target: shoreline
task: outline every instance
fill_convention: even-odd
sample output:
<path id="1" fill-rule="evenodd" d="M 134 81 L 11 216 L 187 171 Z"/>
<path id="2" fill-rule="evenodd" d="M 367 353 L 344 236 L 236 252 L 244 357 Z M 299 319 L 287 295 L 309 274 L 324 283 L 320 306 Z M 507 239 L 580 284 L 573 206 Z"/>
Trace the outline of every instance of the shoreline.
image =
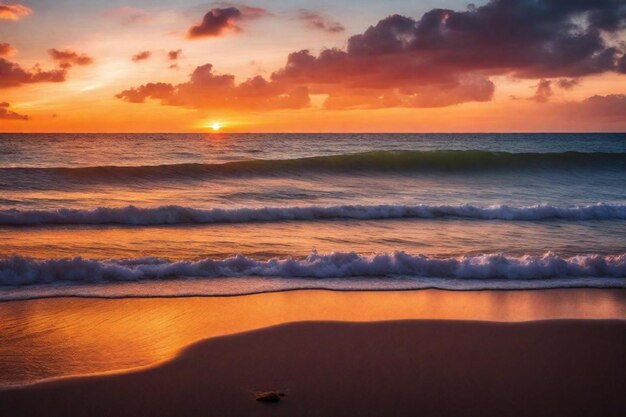
<path id="1" fill-rule="evenodd" d="M 339 293 L 362 293 L 411 292 L 432 291 L 456 293 L 519 292 L 537 292 L 578 290 L 593 291 L 623 291 L 626 295 L 626 284 L 623 286 L 609 286 L 605 287 L 597 286 L 559 287 L 518 288 L 494 288 L 460 289 L 435 287 L 413 288 L 392 288 L 388 289 L 380 288 L 371 289 L 367 288 L 361 289 L 356 288 L 344 289 L 321 287 L 290 288 L 251 292 L 238 293 L 210 294 L 195 293 L 187 294 L 174 294 L 118 295 L 80 294 L 59 294 L 36 296 L 28 298 L 0 299 L 0 304 L 4 303 L 28 301 L 43 300 L 68 299 L 90 299 L 113 300 L 136 299 L 174 299 L 197 298 L 230 298 L 282 293 L 298 292 L 303 291 L 323 291 Z"/>
<path id="2" fill-rule="evenodd" d="M 194 292 L 178 294 L 174 293 L 154 294 L 130 293 L 122 295 L 97 293 L 84 293 L 74 294 L 70 293 L 42 294 L 11 298 L 4 298 L 0 295 L 0 304 L 10 302 L 56 299 L 100 299 L 109 300 L 132 299 L 165 299 L 188 298 L 222 298 L 251 296 L 268 294 L 307 291 L 323 291 L 343 293 L 374 292 L 372 293 L 435 291 L 456 293 L 505 292 L 588 290 L 593 291 L 626 291 L 626 282 L 613 285 L 583 284 L 570 286 L 558 283 L 562 286 L 514 287 L 478 287 L 458 288 L 433 285 L 429 286 L 399 287 L 389 288 L 379 287 L 347 288 L 327 286 L 308 286 L 285 288 L 278 287 L 274 288 L 239 292 Z M 131 286 L 180 284 L 178 279 L 156 281 L 99 283 L 91 284 L 91 289 L 95 285 L 103 287 L 109 285 Z M 22 287 L 0 287 L 0 294 L 4 291 L 21 291 Z M 201 284 L 207 284 L 200 279 L 196 281 L 192 280 L 183 281 L 186 285 Z M 26 286 L 26 290 L 38 290 L 39 285 Z M 370 278 L 363 279 L 356 277 L 357 282 L 367 282 Z M 542 284 L 542 280 L 527 280 L 536 284 Z M 225 277 L 216 279 L 230 280 L 239 278 Z M 623 278 L 608 278 L 616 281 L 623 281 Z M 575 278 L 575 280 L 596 279 L 591 277 L 589 278 Z M 75 284 L 74 290 L 81 288 L 81 284 Z M 471 283 L 482 280 L 467 280 Z M 62 286 L 54 290 L 63 290 Z M 40 288 L 45 290 L 45 285 Z M 262 279 L 265 277 L 253 277 Z"/>
<path id="3" fill-rule="evenodd" d="M 202 340 L 184 348 L 175 357 L 150 367 L 115 374 L 73 377 L 0 391 L 0 414 L 19 416 L 130 416 L 265 415 L 269 412 L 280 415 L 349 415 L 376 416 L 389 414 L 441 416 L 480 415 L 486 416 L 623 415 L 626 403 L 621 394 L 626 387 L 626 320 L 548 320 L 513 323 L 459 320 L 427 320 L 423 319 L 352 323 L 329 321 L 294 322 Z M 287 395 L 277 404 L 260 404 L 253 398 L 258 391 L 276 391 Z"/>

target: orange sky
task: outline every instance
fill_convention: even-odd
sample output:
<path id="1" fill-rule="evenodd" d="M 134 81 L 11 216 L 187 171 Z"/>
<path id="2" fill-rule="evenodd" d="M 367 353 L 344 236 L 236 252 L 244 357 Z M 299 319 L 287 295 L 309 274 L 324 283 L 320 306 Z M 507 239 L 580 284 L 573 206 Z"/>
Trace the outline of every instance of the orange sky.
<path id="1" fill-rule="evenodd" d="M 467 22 L 476 21 L 486 28 L 491 10 L 501 8 L 508 12 L 504 1 L 480 2 L 477 9 L 466 9 L 460 1 L 443 1 L 426 4 L 388 2 L 386 10 L 364 1 L 362 9 L 348 3 L 306 2 L 307 10 L 287 2 L 260 1 L 247 4 L 179 4 L 171 7 L 159 1 L 142 1 L 129 5 L 87 2 L 79 8 L 61 0 L 56 9 L 40 1 L 0 2 L 0 132 L 169 132 L 208 131 L 214 123 L 231 132 L 329 132 L 626 131 L 626 60 L 623 53 L 626 13 L 618 14 L 616 23 L 595 23 L 595 16 L 615 15 L 612 4 L 584 9 L 563 6 L 552 34 L 532 33 L 533 27 L 520 19 L 521 33 L 515 32 L 515 23 L 503 29 L 502 42 L 485 39 L 481 29 L 468 28 Z M 562 54 L 556 46 L 563 40 L 559 26 L 579 21 L 582 15 L 589 23 L 579 26 L 586 36 L 572 34 L 562 48 L 573 48 Z M 521 11 L 535 23 L 546 17 L 531 9 Z M 325 48 L 334 48 L 335 54 L 320 55 Z M 436 16 L 436 24 L 426 27 L 432 16 Z M 311 53 L 288 55 L 307 48 Z M 451 10 L 429 12 L 437 6 Z M 388 17 L 396 12 L 405 17 Z M 148 83 L 161 83 L 157 89 Z"/>

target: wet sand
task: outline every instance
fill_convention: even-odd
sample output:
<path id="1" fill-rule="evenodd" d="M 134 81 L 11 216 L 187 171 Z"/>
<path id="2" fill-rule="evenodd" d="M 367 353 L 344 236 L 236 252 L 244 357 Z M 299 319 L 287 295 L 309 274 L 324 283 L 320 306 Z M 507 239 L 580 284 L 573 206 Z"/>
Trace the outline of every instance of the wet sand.
<path id="1" fill-rule="evenodd" d="M 432 290 L 416 291 L 361 292 L 299 291 L 232 297 L 156 298 L 121 299 L 65 298 L 7 302 L 0 303 L 0 386 L 27 384 L 48 378 L 74 376 L 133 369 L 152 365 L 172 358 L 187 346 L 202 340 L 291 322 L 314 321 L 382 321 L 416 319 L 474 320 L 507 322 L 560 319 L 626 319 L 626 290 L 568 289 L 532 291 L 470 291 L 456 292 Z"/>
<path id="2" fill-rule="evenodd" d="M 370 416 L 410 415 L 421 416 L 604 416 L 624 416 L 626 410 L 626 320 L 560 320 L 508 323 L 464 321 L 411 320 L 405 321 L 353 323 L 323 322 L 299 322 L 205 340 L 187 348 L 175 358 L 152 368 L 122 374 L 74 378 L 38 384 L 16 390 L 0 391 L 0 416 L 91 416 Z M 279 403 L 269 404 L 254 401 L 255 393 L 270 389 L 286 395 Z"/>

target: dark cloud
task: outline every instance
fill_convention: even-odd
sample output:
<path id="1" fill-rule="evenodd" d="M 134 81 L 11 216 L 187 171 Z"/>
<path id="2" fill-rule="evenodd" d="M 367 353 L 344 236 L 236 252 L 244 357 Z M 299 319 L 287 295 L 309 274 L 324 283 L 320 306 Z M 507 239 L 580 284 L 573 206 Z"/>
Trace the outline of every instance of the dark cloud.
<path id="1" fill-rule="evenodd" d="M 48 71 L 42 70 L 37 66 L 31 69 L 24 69 L 19 64 L 9 61 L 4 58 L 0 58 L 0 89 L 19 86 L 24 84 L 28 84 L 42 82 L 63 82 L 66 78 L 66 69 L 57 69 Z"/>
<path id="2" fill-rule="evenodd" d="M 9 103 L 4 102 L 0 102 L 0 119 L 19 120 L 29 120 L 29 116 L 19 114 L 8 109 L 10 107 Z"/>
<path id="3" fill-rule="evenodd" d="M 228 32 L 238 32 L 242 30 L 237 24 L 239 21 L 247 19 L 255 19 L 271 15 L 266 9 L 256 7 L 236 5 L 222 8 L 217 7 L 212 9 L 204 15 L 203 20 L 198 24 L 193 26 L 188 30 L 187 37 L 191 39 L 209 37 L 218 37 Z"/>
<path id="4" fill-rule="evenodd" d="M 240 29 L 236 24 L 237 20 L 241 19 L 242 13 L 236 7 L 223 8 L 225 9 L 215 8 L 206 13 L 201 23 L 190 28 L 188 32 L 188 38 L 217 37 L 228 31 L 238 32 Z"/>
<path id="5" fill-rule="evenodd" d="M 267 9 L 260 7 L 251 6 L 234 2 L 224 1 L 218 1 L 212 3 L 214 7 L 223 8 L 228 8 L 233 7 L 238 9 L 242 13 L 242 18 L 247 19 L 257 19 L 265 17 L 274 16 Z"/>
<path id="6" fill-rule="evenodd" d="M 150 51 L 142 51 L 132 56 L 132 58 L 131 58 L 133 62 L 138 62 L 146 60 L 150 58 L 152 54 L 152 52 Z"/>
<path id="7" fill-rule="evenodd" d="M 83 66 L 89 65 L 93 63 L 93 59 L 87 55 L 70 50 L 59 50 L 54 48 L 48 50 L 49 53 L 53 60 L 57 62 L 60 68 L 66 69 L 70 68 L 74 65 Z"/>
<path id="8" fill-rule="evenodd" d="M 206 109 L 264 110 L 307 107 L 309 103 L 308 91 L 303 87 L 292 88 L 276 82 L 268 81 L 259 76 L 251 78 L 240 84 L 236 84 L 234 76 L 229 74 L 216 74 L 211 64 L 206 64 L 195 69 L 188 82 L 176 85 L 165 83 L 150 83 L 123 91 L 115 97 L 134 103 L 142 103 L 150 99 L 159 101 L 165 105 L 179 106 Z"/>
<path id="9" fill-rule="evenodd" d="M 452 71 L 481 70 L 493 73 L 512 72 L 517 76 L 533 78 L 565 76 L 580 76 L 607 71 L 615 70 L 615 58 L 622 53 L 606 45 L 601 35 L 602 31 L 613 33 L 626 26 L 626 4 L 621 0 L 572 1 L 568 0 L 493 0 L 485 5 L 462 12 L 438 9 L 425 13 L 420 21 L 396 15 L 383 20 L 363 34 L 352 37 L 349 41 L 348 52 L 352 55 L 375 55 L 395 53 L 409 54 L 422 61 L 422 65 L 432 65 Z"/>
<path id="10" fill-rule="evenodd" d="M 0 2 L 0 20 L 18 20 L 22 18 L 31 14 L 33 10 L 28 7 L 19 3 L 10 3 Z"/>
<path id="11" fill-rule="evenodd" d="M 354 98 L 360 95 L 367 106 L 374 98 L 394 96 L 407 90 L 440 92 L 443 96 L 456 97 L 449 102 L 475 101 L 477 96 L 471 93 L 466 98 L 453 92 L 465 77 L 485 85 L 490 75 L 508 74 L 521 78 L 579 77 L 602 72 L 618 70 L 618 59 L 623 60 L 623 52 L 606 44 L 603 38 L 603 33 L 614 34 L 626 26 L 626 2 L 619 0 L 576 1 L 562 0 L 494 0 L 481 7 L 471 7 L 461 12 L 439 9 L 429 11 L 419 20 L 397 15 L 387 17 L 365 31 L 350 38 L 346 49 L 328 49 L 315 56 L 305 50 L 289 54 L 286 66 L 272 75 L 273 80 L 308 85 L 313 92 L 328 94 L 334 103 L 340 102 L 338 95 Z M 400 100 L 382 100 L 386 103 L 418 103 L 409 95 Z M 488 91 L 483 88 L 472 88 L 467 91 Z M 478 96 L 483 99 L 489 96 L 484 93 Z M 363 94 L 363 89 L 370 89 L 369 94 Z"/>
<path id="12" fill-rule="evenodd" d="M 334 21 L 314 11 L 305 9 L 300 9 L 297 13 L 297 19 L 298 19 L 305 23 L 307 27 L 314 29 L 320 30 L 331 33 L 337 33 L 345 31 L 345 28 L 340 22 Z"/>
<path id="13" fill-rule="evenodd" d="M 6 43 L 0 43 L 0 57 L 10 56 L 13 55 L 17 52 L 10 44 Z"/>
<path id="14" fill-rule="evenodd" d="M 552 85 L 552 81 L 550 80 L 543 79 L 540 80 L 534 95 L 531 99 L 539 103 L 544 103 L 548 102 L 550 98 L 553 94 Z"/>
<path id="15" fill-rule="evenodd" d="M 580 84 L 578 80 L 576 79 L 572 79 L 562 78 L 557 81 L 557 85 L 562 89 L 569 90 L 579 85 Z"/>

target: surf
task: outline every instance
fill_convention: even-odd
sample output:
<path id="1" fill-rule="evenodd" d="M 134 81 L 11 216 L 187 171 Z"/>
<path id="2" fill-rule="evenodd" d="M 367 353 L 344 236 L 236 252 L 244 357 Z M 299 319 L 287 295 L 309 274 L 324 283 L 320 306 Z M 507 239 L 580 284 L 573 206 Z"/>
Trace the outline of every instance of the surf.
<path id="1" fill-rule="evenodd" d="M 508 256 L 500 254 L 468 255 L 444 258 L 436 258 L 399 252 L 364 255 L 353 252 L 335 252 L 327 254 L 312 253 L 305 258 L 274 258 L 267 260 L 260 260 L 240 255 L 219 259 L 182 260 L 176 261 L 152 257 L 104 260 L 77 258 L 41 260 L 16 256 L 0 260 L 0 286 L 17 286 L 69 282 L 90 283 L 171 279 L 183 277 L 208 278 L 257 276 L 262 277 L 307 278 L 325 279 L 353 277 L 388 277 L 401 276 L 455 279 L 492 279 L 527 280 L 584 277 L 597 277 L 626 278 L 626 253 L 618 255 L 583 255 L 564 257 L 548 252 L 543 255 Z"/>
<path id="2" fill-rule="evenodd" d="M 572 206 L 536 205 L 518 207 L 505 205 L 499 205 L 483 207 L 472 205 L 358 205 L 239 208 L 226 209 L 222 208 L 204 209 L 172 205 L 149 208 L 132 206 L 120 207 L 100 207 L 92 210 L 67 208 L 55 210 L 22 210 L 16 209 L 0 210 L 0 226 L 74 225 L 122 225 L 137 226 L 232 223 L 350 219 L 356 220 L 457 218 L 483 220 L 513 220 L 524 221 L 569 220 L 573 221 L 596 220 L 626 220 L 626 204 L 618 204 L 596 203 L 597 204 Z"/>

